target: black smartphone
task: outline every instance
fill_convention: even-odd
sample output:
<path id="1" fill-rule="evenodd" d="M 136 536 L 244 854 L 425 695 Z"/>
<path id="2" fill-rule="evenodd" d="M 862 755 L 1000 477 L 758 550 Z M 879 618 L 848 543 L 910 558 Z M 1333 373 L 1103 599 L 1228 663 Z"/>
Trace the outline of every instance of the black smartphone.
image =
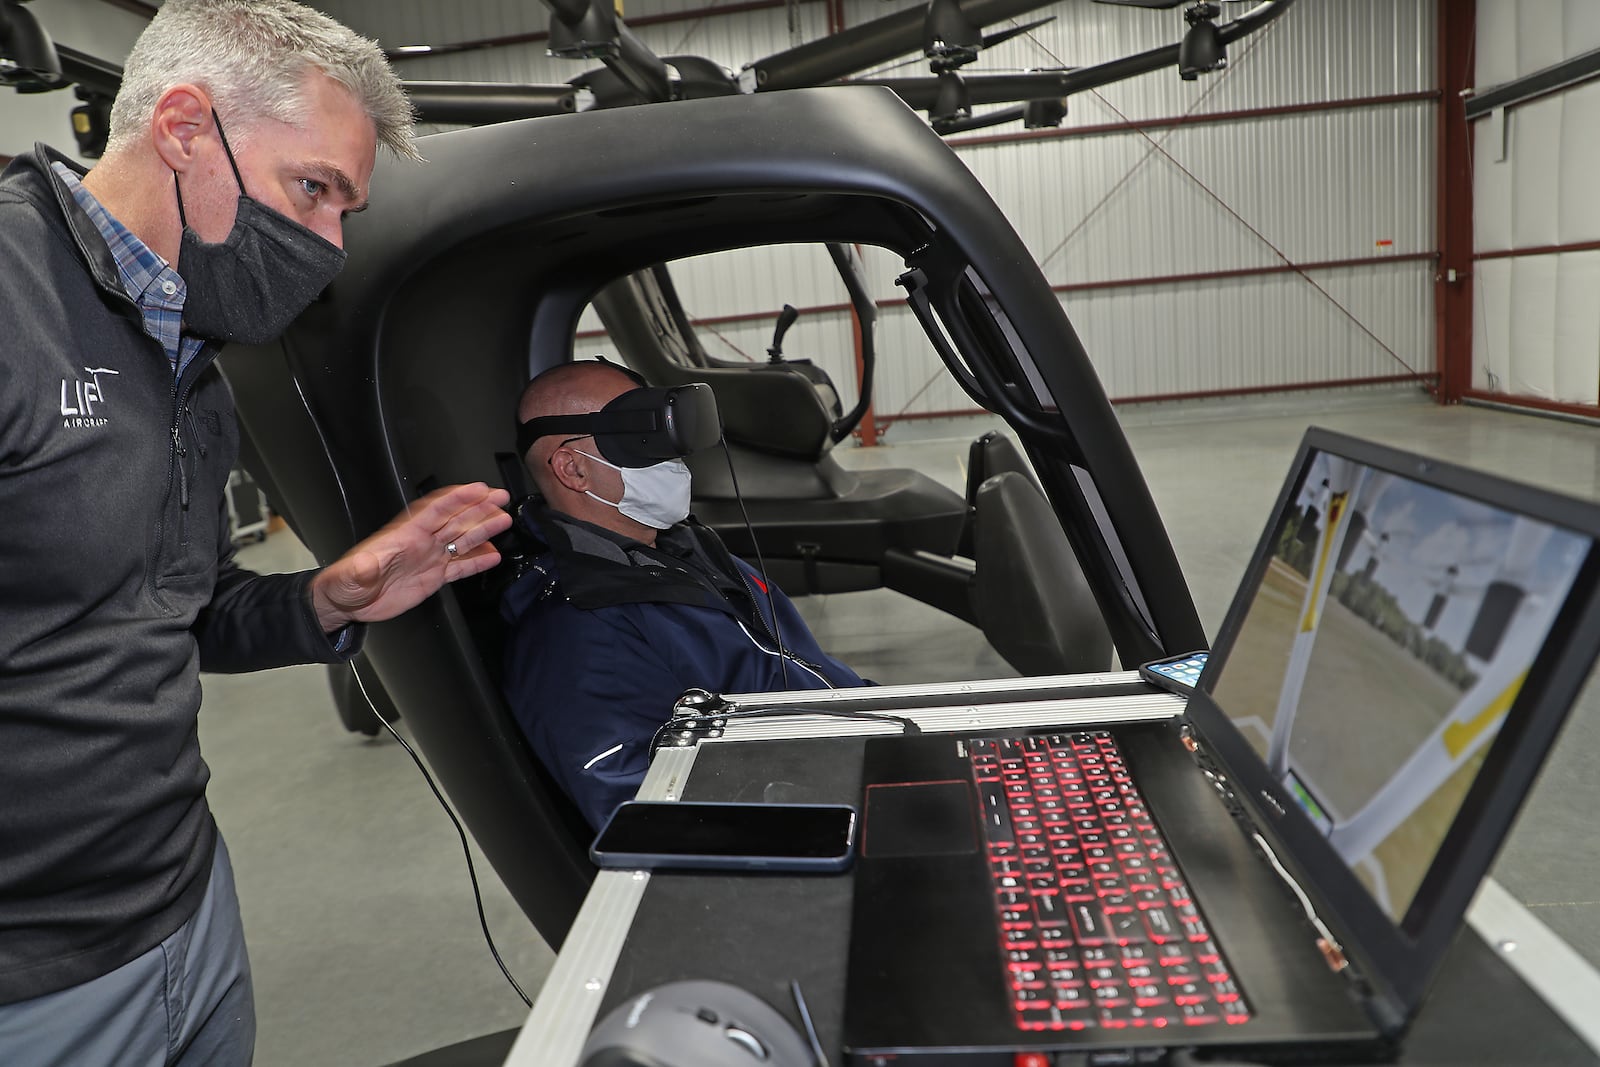
<path id="1" fill-rule="evenodd" d="M 1140 666 L 1139 673 L 1146 680 L 1170 692 L 1187 697 L 1194 689 L 1203 670 L 1208 654 L 1204 649 L 1186 654 L 1148 662 Z"/>
<path id="2" fill-rule="evenodd" d="M 618 806 L 589 849 L 591 857 L 599 867 L 630 869 L 708 869 L 812 872 L 844 871 L 852 861 L 858 818 L 857 809 L 848 805 L 712 802 L 668 802 L 630 801 Z"/>

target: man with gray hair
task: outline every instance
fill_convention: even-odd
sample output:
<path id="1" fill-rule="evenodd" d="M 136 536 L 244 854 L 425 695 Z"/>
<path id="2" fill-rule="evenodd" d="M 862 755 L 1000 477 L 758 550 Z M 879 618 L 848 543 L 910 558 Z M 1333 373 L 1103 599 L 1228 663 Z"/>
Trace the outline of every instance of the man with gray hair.
<path id="1" fill-rule="evenodd" d="M 199 673 L 348 660 L 360 645 L 363 624 L 406 612 L 448 582 L 488 570 L 500 559 L 489 539 L 509 526 L 506 492 L 480 484 L 440 488 L 320 571 L 255 575 L 234 561 L 223 492 L 240 443 L 231 394 L 212 362 L 224 342 L 269 342 L 291 323 L 343 265 L 342 219 L 365 206 L 379 142 L 401 158 L 416 159 L 410 103 L 376 43 L 291 0 L 167 0 L 129 54 L 105 157 L 88 173 L 42 144 L 0 174 L 0 606 L 0 1064 L 244 1065 L 252 1060 L 255 1026 L 249 969 L 227 855 L 204 797 L 209 773 L 198 749 Z"/>

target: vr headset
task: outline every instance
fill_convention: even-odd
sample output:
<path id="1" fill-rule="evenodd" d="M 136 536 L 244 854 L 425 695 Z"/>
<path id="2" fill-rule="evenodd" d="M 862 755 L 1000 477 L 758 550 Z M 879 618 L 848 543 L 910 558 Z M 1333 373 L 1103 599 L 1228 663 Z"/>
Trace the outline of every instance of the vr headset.
<path id="1" fill-rule="evenodd" d="M 548 435 L 593 436 L 601 457 L 619 467 L 637 468 L 688 455 L 719 442 L 722 431 L 714 395 L 709 385 L 697 383 L 671 388 L 638 388 L 619 395 L 598 411 L 585 414 L 546 416 L 519 423 L 517 440 L 518 454 L 524 456 L 537 439 Z"/>

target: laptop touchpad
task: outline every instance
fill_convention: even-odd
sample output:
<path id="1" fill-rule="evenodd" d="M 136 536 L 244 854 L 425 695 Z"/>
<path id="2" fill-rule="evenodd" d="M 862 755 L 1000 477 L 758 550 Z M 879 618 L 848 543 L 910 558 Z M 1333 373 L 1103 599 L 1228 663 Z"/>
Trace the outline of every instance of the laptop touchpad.
<path id="1" fill-rule="evenodd" d="M 865 790 L 862 855 L 876 858 L 902 856 L 952 855 L 975 852 L 978 848 L 977 825 L 973 810 L 973 790 L 970 782 L 958 780 L 922 783 L 892 783 L 872 785 Z"/>

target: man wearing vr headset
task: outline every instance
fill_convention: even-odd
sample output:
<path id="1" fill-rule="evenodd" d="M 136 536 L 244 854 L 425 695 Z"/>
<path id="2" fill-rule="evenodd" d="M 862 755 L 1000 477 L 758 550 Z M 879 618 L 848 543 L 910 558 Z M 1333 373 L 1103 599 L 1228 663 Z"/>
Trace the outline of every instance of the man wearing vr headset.
<path id="1" fill-rule="evenodd" d="M 503 597 L 502 613 L 510 624 L 504 686 L 512 711 L 542 760 L 596 828 L 618 804 L 633 797 L 648 766 L 651 742 L 683 691 L 751 692 L 867 685 L 853 670 L 824 653 L 791 602 L 747 564 L 731 555 L 715 533 L 689 516 L 690 474 L 681 457 L 719 441 L 720 424 L 708 385 L 655 390 L 615 364 L 584 361 L 549 369 L 530 382 L 518 403 L 519 448 L 540 496 L 519 510 L 516 529 L 538 555 Z"/>

